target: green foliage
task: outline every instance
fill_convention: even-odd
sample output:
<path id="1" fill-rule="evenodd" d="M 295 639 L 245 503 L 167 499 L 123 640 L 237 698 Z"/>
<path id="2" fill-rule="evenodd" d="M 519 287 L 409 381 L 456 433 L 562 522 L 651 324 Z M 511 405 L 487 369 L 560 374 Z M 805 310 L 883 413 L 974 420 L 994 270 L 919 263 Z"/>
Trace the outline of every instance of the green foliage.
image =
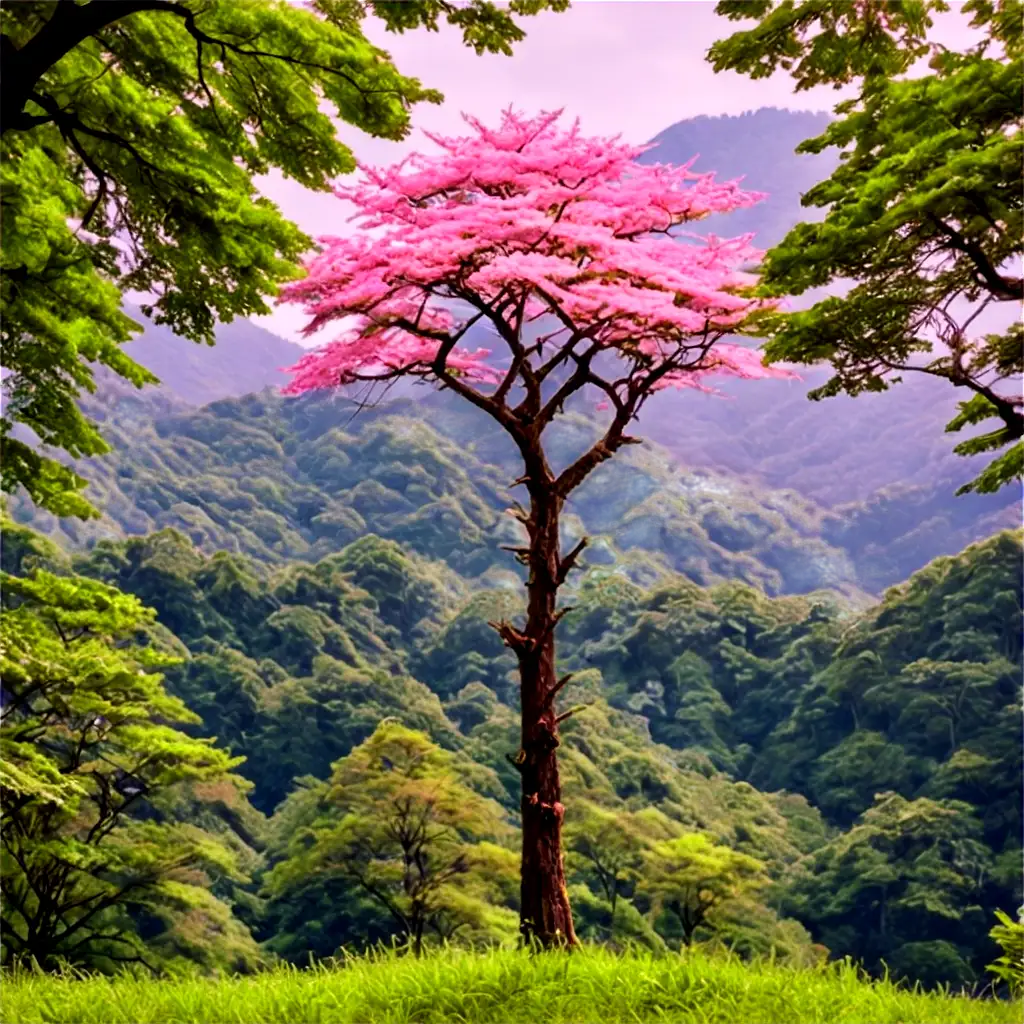
<path id="1" fill-rule="evenodd" d="M 839 835 L 812 856 L 804 874 L 796 880 L 790 894 L 796 916 L 812 924 L 827 946 L 834 943 L 862 961 L 878 956 L 895 976 L 910 977 L 929 985 L 944 983 L 960 986 L 977 980 L 969 961 L 984 932 L 985 918 L 981 905 L 992 862 L 990 850 L 981 842 L 981 828 L 969 805 L 953 801 L 907 800 L 890 792 L 880 795 L 849 832 Z"/>
<path id="2" fill-rule="evenodd" d="M 747 1 L 723 0 L 715 7 L 718 14 L 733 20 L 758 18 L 759 24 L 715 44 L 708 54 L 717 71 L 728 67 L 757 79 L 768 77 L 781 68 L 792 76 L 797 92 L 821 85 L 844 85 L 869 77 L 899 74 L 928 52 L 925 42 L 926 30 L 932 25 L 931 12 L 947 9 L 942 0 L 902 0 L 894 4 L 852 3 L 836 6 L 810 0 L 793 3 L 779 3 L 774 0 Z"/>
<path id="3" fill-rule="evenodd" d="M 403 401 L 363 410 L 336 395 L 284 399 L 266 392 L 145 421 L 134 409 L 92 412 L 106 417 L 106 434 L 117 453 L 81 466 L 93 484 L 90 492 L 110 516 L 103 524 L 81 524 L 40 514 L 24 499 L 12 501 L 13 515 L 78 546 L 108 538 L 176 528 L 208 551 L 223 550 L 248 554 L 268 564 L 296 558 L 317 561 L 372 532 L 434 562 L 443 561 L 460 576 L 504 589 L 519 580 L 501 546 L 520 542 L 520 527 L 506 515 L 514 466 L 507 450 L 482 450 L 497 441 L 488 427 L 473 419 L 449 421 L 451 398 L 433 395 L 429 414 L 414 420 L 417 408 Z M 576 533 L 590 536 L 587 564 L 622 570 L 642 586 L 677 571 L 704 585 L 739 578 L 772 593 L 830 588 L 861 598 L 855 568 L 843 551 L 820 540 L 825 512 L 795 495 L 756 491 L 739 496 L 736 481 L 682 470 L 664 450 L 631 451 L 601 469 L 570 504 Z M 368 588 L 386 605 L 385 620 L 404 630 L 398 595 L 386 594 L 387 574 Z M 756 538 L 720 527 L 729 517 L 744 519 Z M 593 433 L 594 425 L 580 415 L 569 423 L 584 438 Z M 410 593 L 401 601 L 426 601 L 442 609 L 447 598 Z M 450 574 L 440 581 L 445 592 L 459 589 Z M 570 437 L 563 458 L 578 454 Z M 474 437 L 480 439 L 480 451 L 467 451 Z M 372 553 L 378 574 L 385 559 Z M 355 562 L 345 570 L 360 573 Z"/>
<path id="4" fill-rule="evenodd" d="M 969 549 L 956 558 L 938 560 L 902 587 L 890 591 L 881 605 L 848 629 L 827 663 L 803 691 L 788 721 L 777 726 L 751 776 L 757 784 L 802 790 L 844 824 L 868 807 L 878 787 L 896 788 L 912 796 L 942 763 L 950 766 L 935 776 L 933 785 L 987 807 L 989 838 L 998 850 L 1015 832 L 1019 819 L 1009 796 L 1021 765 L 1014 723 L 1019 707 L 1020 628 L 1022 600 L 1020 577 L 1021 535 L 1005 533 Z M 969 774 L 982 766 L 973 757 L 1002 759 L 1000 768 L 991 763 L 986 800 L 969 789 Z"/>
<path id="5" fill-rule="evenodd" d="M 753 858 L 715 843 L 702 833 L 690 833 L 656 844 L 647 854 L 639 889 L 652 900 L 655 913 L 670 912 L 676 919 L 686 946 L 691 946 L 699 929 L 714 929 L 715 915 L 724 903 L 754 891 L 769 882 L 762 863 Z"/>
<path id="6" fill-rule="evenodd" d="M 337 879 L 383 910 L 391 919 L 392 934 L 421 954 L 426 940 L 450 941 L 457 933 L 469 941 L 502 938 L 514 933 L 516 916 L 500 906 L 503 897 L 516 888 L 516 855 L 493 841 L 505 838 L 508 830 L 500 805 L 478 795 L 457 778 L 457 762 L 425 737 L 394 722 L 382 722 L 372 736 L 335 764 L 330 780 L 321 787 L 315 816 L 292 833 L 285 855 L 266 876 L 266 891 L 273 901 L 288 902 L 293 889 L 307 890 L 315 878 Z"/>
<path id="7" fill-rule="evenodd" d="M 121 350 L 138 326 L 119 309 L 123 291 L 157 295 L 142 311 L 189 339 L 212 344 L 214 321 L 269 312 L 264 299 L 295 274 L 295 263 L 311 242 L 257 191 L 253 178 L 275 170 L 310 189 L 326 191 L 337 176 L 355 169 L 352 153 L 336 137 L 332 116 L 382 138 L 401 139 L 408 133 L 410 106 L 442 97 L 398 72 L 384 52 L 367 42 L 360 25 L 366 14 L 376 15 L 393 31 L 436 25 L 439 15 L 454 24 L 477 52 L 506 52 L 523 34 L 513 16 L 566 8 L 565 0 L 518 0 L 507 9 L 479 0 L 465 7 L 429 0 L 403 4 L 330 0 L 299 6 L 275 0 L 194 2 L 54 3 L 50 0 L 27 0 L 5 7 L 0 23 L 8 85 L 3 95 L 2 189 L 4 246 L 0 295 L 7 401 L 1 427 L 4 490 L 24 486 L 33 501 L 57 515 L 89 516 L 96 513 L 80 493 L 84 480 L 33 445 L 33 438 L 74 458 L 104 453 L 107 443 L 75 404 L 80 393 L 94 390 L 93 365 L 98 363 L 137 387 L 157 379 Z"/>
<path id="8" fill-rule="evenodd" d="M 802 143 L 799 150 L 815 153 L 838 146 L 844 158 L 832 175 L 805 194 L 803 204 L 828 210 L 822 222 L 798 224 L 765 258 L 763 289 L 773 295 L 793 294 L 842 281 L 855 282 L 843 297 L 826 297 L 805 311 L 769 317 L 764 325 L 769 359 L 808 363 L 830 360 L 835 375 L 810 397 L 884 390 L 907 372 L 931 373 L 973 393 L 945 429 L 954 431 L 988 421 L 990 430 L 958 444 L 956 454 L 1000 453 L 964 491 L 991 492 L 1022 475 L 1024 422 L 1015 384 L 1023 370 L 1020 323 L 987 333 L 976 319 L 1003 304 L 1019 306 L 1024 290 L 1021 278 L 1008 269 L 1022 253 L 1021 25 L 1024 8 L 1018 0 L 970 0 L 962 6 L 984 39 L 960 54 L 927 43 L 932 13 L 948 9 L 941 0 L 831 5 L 805 0 L 799 3 L 719 4 L 718 11 L 730 18 L 758 17 L 760 24 L 716 44 L 708 55 L 715 67 L 762 77 L 780 68 L 790 72 L 798 90 L 824 84 L 858 84 L 859 96 L 836 106 L 837 119 L 820 135 Z M 916 60 L 929 57 L 930 74 L 902 78 Z"/>
<path id="9" fill-rule="evenodd" d="M 702 753 L 708 775 L 716 768 L 744 777 L 763 790 L 801 793 L 837 827 L 848 830 L 873 803 L 876 793 L 896 789 L 904 799 L 927 798 L 969 806 L 980 829 L 982 883 L 970 890 L 948 889 L 953 921 L 941 957 L 948 982 L 980 977 L 988 956 L 978 922 L 996 909 L 1020 902 L 1019 862 L 1021 535 L 1003 533 L 955 558 L 938 560 L 861 617 L 853 618 L 825 602 L 765 598 L 737 585 L 705 589 L 678 583 L 646 592 L 624 591 L 612 627 L 599 593 L 582 586 L 577 610 L 567 620 L 569 666 L 595 665 L 601 672 L 600 689 L 615 707 L 644 718 L 652 736 L 670 747 L 685 747 L 689 765 Z M 772 861 L 784 893 L 801 858 L 788 843 L 811 854 L 827 840 L 821 821 L 782 799 L 776 806 L 788 819 L 781 830 L 751 796 L 749 809 L 708 782 L 708 795 L 666 795 L 669 785 L 633 756 L 633 791 L 654 800 L 672 816 L 751 856 Z M 928 950 L 902 947 L 919 939 L 922 921 L 911 916 L 889 922 L 888 946 L 851 926 L 840 911 L 833 920 L 801 903 L 784 906 L 836 955 L 854 955 L 875 966 L 883 955 L 891 968 L 930 982 L 940 980 L 937 966 L 924 971 Z M 601 766 L 623 762 L 605 751 L 593 757 Z M 725 819 L 709 814 L 709 807 L 729 807 Z M 854 874 L 860 862 L 849 861 L 840 874 Z M 586 728 L 592 709 L 570 727 Z M 884 866 L 893 854 L 884 851 L 877 859 Z"/>
<path id="10" fill-rule="evenodd" d="M 153 618 L 137 599 L 90 579 L 33 568 L 24 577 L 3 573 L 0 660 L 4 691 L 0 748 L 4 796 L 2 840 L 3 962 L 32 962 L 49 969 L 59 961 L 102 967 L 154 957 L 163 965 L 183 960 L 246 970 L 261 960 L 249 933 L 210 889 L 219 879 L 243 881 L 232 846 L 217 835 L 230 827 L 211 810 L 212 828 L 205 829 L 197 806 L 212 802 L 218 785 L 231 791 L 220 796 L 237 806 L 240 780 L 229 772 L 241 762 L 206 741 L 188 737 L 179 727 L 199 720 L 180 700 L 165 693 L 157 669 L 168 666 L 167 656 L 130 642 Z"/>
<path id="11" fill-rule="evenodd" d="M 515 469 L 511 454 L 487 424 L 458 412 L 444 393 L 365 409 L 337 396 L 284 400 L 267 392 L 215 403 L 201 410 L 184 410 L 158 393 L 131 399 L 104 383 L 100 398 L 83 403 L 116 451 L 76 467 L 90 480 L 89 495 L 107 513 L 103 522 L 56 518 L 38 511 L 23 494 L 11 498 L 12 515 L 74 547 L 174 527 L 205 549 L 244 552 L 266 563 L 324 557 L 371 532 L 497 588 L 519 583 L 510 560 L 498 547 L 520 543 L 520 527 L 504 514 Z M 567 527 L 574 537 L 589 535 L 586 564 L 624 572 L 641 586 L 650 586 L 674 570 L 704 585 L 740 578 L 769 593 L 801 593 L 827 587 L 866 603 L 866 594 L 901 580 L 937 555 L 951 552 L 1018 519 L 1007 498 L 974 496 L 955 501 L 946 493 L 961 477 L 941 476 L 832 512 L 794 493 L 763 488 L 722 473 L 682 468 L 702 459 L 730 466 L 737 424 L 722 421 L 723 412 L 742 403 L 708 399 L 693 410 L 719 446 L 702 456 L 702 442 L 680 450 L 676 416 L 650 431 L 669 447 L 646 446 L 610 463 L 573 498 Z M 799 463 L 796 451 L 779 454 L 775 474 L 787 488 L 796 467 L 802 492 L 832 477 L 837 457 L 844 480 L 856 480 L 864 450 L 842 460 L 835 449 L 849 440 L 813 421 L 799 426 L 821 440 L 827 466 Z M 921 417 L 941 428 L 934 396 L 922 395 L 876 444 L 887 452 L 903 431 L 921 432 Z M 789 392 L 773 397 L 773 415 L 741 429 L 775 436 L 806 406 Z M 559 458 L 571 458 L 594 429 L 587 409 L 571 419 Z M 920 481 L 920 459 L 938 475 L 934 451 L 901 454 L 898 474 Z M 742 473 L 772 467 L 771 453 L 751 464 L 735 464 Z M 234 345 L 235 359 L 249 360 L 249 353 L 227 335 L 214 351 Z M 743 396 L 743 407 L 756 407 L 753 396 Z M 876 414 L 862 417 L 873 426 L 882 421 Z M 450 575 L 444 589 L 459 589 Z"/>
<path id="12" fill-rule="evenodd" d="M 454 606 L 455 599 L 466 592 L 456 573 L 445 573 L 440 563 L 432 563 L 408 553 L 398 543 L 383 540 L 375 535 L 368 535 L 346 547 L 329 565 L 349 575 L 355 585 L 373 596 L 377 605 L 377 612 L 383 622 L 397 631 L 403 643 L 411 647 L 428 636 Z"/>
<path id="13" fill-rule="evenodd" d="M 12 1024 L 43 1024 L 55 1019 L 91 1024 L 226 1024 L 244 1019 L 279 1024 L 328 1018 L 340 1024 L 361 1024 L 372 1019 L 402 1024 L 447 1022 L 529 1024 L 540 1019 L 556 1024 L 621 1023 L 659 1016 L 688 1024 L 784 1021 L 794 1024 L 823 1024 L 840 1019 L 851 1024 L 1017 1024 L 1020 1005 L 945 993 L 926 994 L 884 981 L 870 983 L 849 963 L 816 970 L 693 953 L 684 957 L 635 952 L 620 956 L 601 949 L 585 949 L 570 958 L 506 950 L 477 953 L 453 950 L 418 959 L 392 954 L 346 959 L 341 969 L 277 970 L 256 979 L 149 981 L 130 978 L 74 980 L 20 974 L 5 982 L 5 1014 Z"/>
<path id="14" fill-rule="evenodd" d="M 652 848 L 690 834 L 719 853 L 763 864 L 756 885 L 718 900 L 695 939 L 752 958 L 765 955 L 811 965 L 829 951 L 924 982 L 979 980 L 992 957 L 985 929 L 995 910 L 1019 904 L 1019 799 L 1020 535 L 1002 534 L 957 556 L 938 561 L 859 616 L 825 596 L 770 598 L 737 582 L 706 589 L 667 573 L 649 590 L 602 565 L 583 574 L 564 625 L 562 671 L 575 671 L 561 694 L 566 706 L 585 706 L 562 726 L 560 756 L 567 807 L 567 872 L 588 940 L 658 949 L 683 937 L 683 928 L 642 886 Z M 267 823 L 222 788 L 176 804 L 175 814 L 229 841 L 252 884 L 221 877 L 212 890 L 271 952 L 301 963 L 404 934 L 390 911 L 338 865 L 308 860 L 339 829 L 344 810 L 330 800 L 332 765 L 364 748 L 379 728 L 414 731 L 432 766 L 472 794 L 464 803 L 496 801 L 515 825 L 520 781 L 509 760 L 521 743 L 511 662 L 485 620 L 518 612 L 514 590 L 482 588 L 390 540 L 368 535 L 317 562 L 267 565 L 238 554 L 205 555 L 178 532 L 104 543 L 73 559 L 21 526 L 5 533 L 5 565 L 84 573 L 155 606 L 160 621 L 142 627 L 152 647 L 183 659 L 167 669 L 167 687 L 204 720 L 184 727 L 194 736 L 214 737 L 246 762 L 236 769 L 253 783 L 252 803 L 274 816 Z M 512 853 L 498 829 L 472 838 L 473 856 L 492 858 L 444 887 L 443 932 L 460 915 L 454 942 L 479 942 L 509 936 L 518 898 Z M 893 788 L 923 823 L 908 839 L 895 821 L 869 819 L 875 793 Z M 889 915 L 881 943 L 872 879 L 891 877 L 891 897 L 910 900 Z M 949 808 L 966 824 L 956 846 L 943 845 Z M 394 857 L 374 866 L 394 886 Z M 359 784 L 371 795 L 382 782 L 370 772 Z M 844 885 L 850 897 L 842 907 L 829 902 Z M 291 872 L 281 891 L 261 888 Z M 356 829 L 341 837 L 353 843 L 366 837 Z"/>
<path id="15" fill-rule="evenodd" d="M 575 867 L 579 873 L 592 875 L 609 905 L 608 936 L 613 939 L 615 932 L 615 910 L 623 883 L 635 880 L 641 865 L 645 838 L 632 815 L 615 813 L 585 802 L 575 803 L 566 818 L 564 834 L 566 850 L 571 867 Z"/>
<path id="16" fill-rule="evenodd" d="M 986 969 L 1007 986 L 1012 997 L 1018 998 L 1024 990 L 1024 921 L 1019 911 L 1017 921 L 1013 920 L 1005 912 L 997 911 L 996 916 L 999 923 L 990 930 L 989 935 L 999 946 L 1003 953 Z"/>

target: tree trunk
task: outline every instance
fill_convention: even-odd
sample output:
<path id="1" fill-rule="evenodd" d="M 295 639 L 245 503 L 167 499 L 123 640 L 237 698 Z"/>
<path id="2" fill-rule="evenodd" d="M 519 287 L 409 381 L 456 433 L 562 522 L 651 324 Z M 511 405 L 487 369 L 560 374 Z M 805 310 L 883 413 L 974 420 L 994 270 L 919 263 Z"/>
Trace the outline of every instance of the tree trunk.
<path id="1" fill-rule="evenodd" d="M 560 582 L 559 517 L 561 501 L 543 484 L 531 488 L 532 507 L 528 529 L 530 536 L 527 622 L 518 651 L 521 680 L 522 727 L 519 766 L 522 777 L 521 935 L 525 941 L 546 947 L 577 945 L 565 879 L 561 840 L 563 809 L 556 749 L 559 743 L 553 694 L 556 683 L 555 655 L 556 597 Z"/>

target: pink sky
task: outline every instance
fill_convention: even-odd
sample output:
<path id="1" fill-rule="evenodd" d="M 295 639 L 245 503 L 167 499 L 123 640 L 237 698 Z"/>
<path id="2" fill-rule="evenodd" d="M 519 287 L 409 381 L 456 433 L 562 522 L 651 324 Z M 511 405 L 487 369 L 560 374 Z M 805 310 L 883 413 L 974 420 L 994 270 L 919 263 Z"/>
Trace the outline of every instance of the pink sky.
<path id="1" fill-rule="evenodd" d="M 545 13 L 521 20 L 527 34 L 512 56 L 478 55 L 462 44 L 459 34 L 443 26 L 437 34 L 421 30 L 403 35 L 385 34 L 373 18 L 365 26 L 372 41 L 390 53 L 400 71 L 444 92 L 445 102 L 439 106 L 423 104 L 413 110 L 413 131 L 403 143 L 374 139 L 342 123 L 338 133 L 363 163 L 387 164 L 416 149 L 429 146 L 417 128 L 458 134 L 463 110 L 489 121 L 510 104 L 527 112 L 564 108 L 568 116 L 580 116 L 584 130 L 597 135 L 621 133 L 627 140 L 642 143 L 676 122 L 701 115 L 736 114 L 766 106 L 821 110 L 831 110 L 840 95 L 828 88 L 795 93 L 786 74 L 755 82 L 734 72 L 715 74 L 704 56 L 711 44 L 740 26 L 715 15 L 713 0 L 577 0 L 570 10 L 559 14 Z M 345 206 L 331 194 L 314 193 L 276 175 L 263 182 L 263 189 L 287 215 L 313 236 L 347 231 Z M 305 317 L 299 307 L 286 306 L 254 321 L 296 342 Z M 963 19 L 955 11 L 942 19 L 935 37 L 952 46 L 964 41 Z"/>

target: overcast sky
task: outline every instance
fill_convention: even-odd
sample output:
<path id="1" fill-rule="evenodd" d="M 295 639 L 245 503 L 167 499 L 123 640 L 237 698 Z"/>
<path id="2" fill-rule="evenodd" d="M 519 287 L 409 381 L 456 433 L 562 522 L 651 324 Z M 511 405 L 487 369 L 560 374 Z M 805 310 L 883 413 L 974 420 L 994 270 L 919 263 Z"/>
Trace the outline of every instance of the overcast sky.
<path id="1" fill-rule="evenodd" d="M 420 30 L 398 36 L 380 31 L 378 22 L 368 18 L 366 30 L 372 41 L 390 53 L 401 72 L 445 93 L 441 106 L 423 104 L 413 109 L 413 132 L 402 144 L 375 139 L 342 124 L 338 132 L 363 163 L 390 164 L 408 151 L 430 147 L 417 128 L 458 134 L 463 111 L 492 122 L 509 103 L 528 113 L 564 108 L 568 117 L 580 117 L 584 131 L 599 135 L 620 133 L 629 141 L 643 143 L 673 123 L 700 115 L 736 114 L 766 106 L 830 111 L 840 95 L 828 88 L 795 93 L 786 74 L 755 82 L 734 72 L 715 74 L 704 57 L 711 44 L 741 26 L 714 14 L 714 0 L 576 0 L 569 11 L 521 19 L 527 37 L 514 48 L 514 56 L 478 55 L 462 44 L 460 33 L 443 26 L 437 34 Z M 344 205 L 331 194 L 313 193 L 277 176 L 264 181 L 264 191 L 281 206 L 283 212 L 313 236 L 346 231 Z M 298 307 L 286 306 L 256 321 L 283 336 L 296 340 L 305 316 Z M 948 45 L 963 41 L 963 19 L 954 13 L 943 18 L 935 35 Z"/>

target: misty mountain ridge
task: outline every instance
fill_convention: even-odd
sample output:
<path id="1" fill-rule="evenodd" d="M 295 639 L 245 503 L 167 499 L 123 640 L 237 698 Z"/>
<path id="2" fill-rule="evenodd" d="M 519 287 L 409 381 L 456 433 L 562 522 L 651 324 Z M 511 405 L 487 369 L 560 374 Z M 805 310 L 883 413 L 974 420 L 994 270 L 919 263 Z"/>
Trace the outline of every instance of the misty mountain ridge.
<path id="1" fill-rule="evenodd" d="M 818 182 L 829 176 L 839 163 L 838 151 L 830 149 L 818 154 L 797 154 L 796 147 L 803 141 L 824 131 L 832 118 L 828 113 L 763 108 L 736 116 L 701 116 L 673 124 L 651 139 L 652 148 L 642 155 L 638 162 L 684 164 L 695 158 L 692 170 L 698 173 L 714 172 L 717 180 L 742 179 L 742 188 L 767 193 L 766 198 L 755 206 L 709 217 L 700 222 L 699 231 L 729 237 L 753 233 L 755 245 L 764 250 L 778 243 L 797 222 L 821 219 L 819 210 L 800 208 L 801 197 Z"/>
<path id="2" fill-rule="evenodd" d="M 887 393 L 809 401 L 806 392 L 826 378 L 825 370 L 803 369 L 800 381 L 721 381 L 719 397 L 670 391 L 653 397 L 642 418 L 642 434 L 667 448 L 684 466 L 718 468 L 761 480 L 772 489 L 792 488 L 819 505 L 862 516 L 859 503 L 879 514 L 953 531 L 960 547 L 1016 520 L 1016 487 L 996 495 L 954 498 L 955 488 L 973 476 L 981 462 L 952 455 L 953 439 L 942 431 L 962 396 L 943 382 L 921 376 L 909 379 Z M 695 171 L 715 171 L 723 178 L 743 177 L 745 186 L 766 191 L 770 196 L 756 207 L 703 221 L 701 225 L 726 235 L 754 231 L 761 247 L 777 242 L 790 227 L 818 211 L 802 209 L 801 195 L 836 166 L 838 154 L 796 155 L 796 145 L 825 128 L 829 115 L 765 109 L 735 117 L 697 117 L 671 126 L 651 140 L 657 144 L 640 159 L 646 162 L 685 162 L 696 156 Z M 137 307 L 126 310 L 147 327 L 140 337 L 125 346 L 126 352 L 160 377 L 163 386 L 145 391 L 147 398 L 157 399 L 160 410 L 122 382 L 103 380 L 100 390 L 112 416 L 170 416 L 183 402 L 198 408 L 209 402 L 282 386 L 288 379 L 282 371 L 303 355 L 303 348 L 245 320 L 218 327 L 215 347 L 198 346 L 146 321 Z M 426 404 L 422 414 L 429 415 L 431 402 L 429 389 L 402 381 L 397 388 L 357 389 L 359 397 Z"/>
<path id="3" fill-rule="evenodd" d="M 294 364 L 305 353 L 303 348 L 247 320 L 238 320 L 217 326 L 215 346 L 197 344 L 174 334 L 168 327 L 155 324 L 137 306 L 125 303 L 124 312 L 145 327 L 143 332 L 124 346 L 125 353 L 155 374 L 162 381 L 158 390 L 170 398 L 197 407 L 223 398 L 239 396 L 271 387 L 279 387 L 288 380 L 282 369 Z M 107 373 L 103 378 L 104 386 L 117 383 Z"/>

